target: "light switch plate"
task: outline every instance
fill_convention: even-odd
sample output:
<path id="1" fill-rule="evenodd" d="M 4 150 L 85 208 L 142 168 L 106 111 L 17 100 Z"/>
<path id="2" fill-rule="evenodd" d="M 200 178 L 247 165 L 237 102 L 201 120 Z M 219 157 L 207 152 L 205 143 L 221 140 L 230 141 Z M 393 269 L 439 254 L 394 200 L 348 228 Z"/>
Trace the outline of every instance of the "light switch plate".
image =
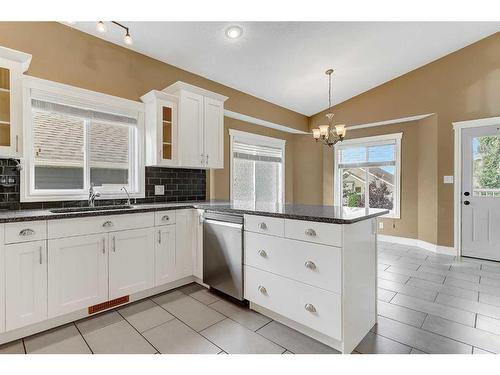
<path id="1" fill-rule="evenodd" d="M 380 221 L 379 224 L 379 229 L 383 229 L 384 227 L 384 223 Z"/>
<path id="2" fill-rule="evenodd" d="M 454 176 L 443 176 L 443 183 L 446 184 L 453 184 L 454 182 Z"/>
<path id="3" fill-rule="evenodd" d="M 164 195 L 164 185 L 155 185 L 155 195 Z"/>

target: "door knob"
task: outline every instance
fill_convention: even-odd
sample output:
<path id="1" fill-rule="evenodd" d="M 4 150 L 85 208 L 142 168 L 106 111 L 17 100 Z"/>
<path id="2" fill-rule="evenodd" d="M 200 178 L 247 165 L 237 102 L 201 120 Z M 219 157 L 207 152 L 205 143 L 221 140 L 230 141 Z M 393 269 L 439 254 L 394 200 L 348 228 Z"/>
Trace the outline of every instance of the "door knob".
<path id="1" fill-rule="evenodd" d="M 470 205 L 470 201 L 466 200 L 464 201 L 464 205 Z"/>
<path id="2" fill-rule="evenodd" d="M 466 191 L 465 193 L 464 191 L 464 196 L 469 196 L 470 194 L 470 192 Z"/>

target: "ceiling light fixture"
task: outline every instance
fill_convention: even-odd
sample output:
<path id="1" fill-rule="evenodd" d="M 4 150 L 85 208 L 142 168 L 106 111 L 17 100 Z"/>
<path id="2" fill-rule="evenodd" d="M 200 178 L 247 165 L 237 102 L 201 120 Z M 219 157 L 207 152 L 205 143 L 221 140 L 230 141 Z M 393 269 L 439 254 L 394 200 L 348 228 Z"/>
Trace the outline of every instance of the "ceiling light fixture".
<path id="1" fill-rule="evenodd" d="M 116 25 L 125 30 L 124 43 L 128 45 L 129 45 L 133 44 L 133 40 L 130 34 L 129 29 L 129 28 L 115 21 L 111 21 L 112 24 Z M 107 27 L 103 21 L 98 21 L 96 26 L 97 30 L 101 33 L 105 33 L 107 31 Z"/>
<path id="2" fill-rule="evenodd" d="M 227 28 L 225 32 L 226 36 L 231 39 L 236 39 L 242 36 L 243 32 L 243 30 L 241 27 L 237 26 L 231 26 Z"/>
<path id="3" fill-rule="evenodd" d="M 333 126 L 333 119 L 334 115 L 331 110 L 331 91 L 333 69 L 329 69 L 325 72 L 329 77 L 329 102 L 328 111 L 326 117 L 328 121 L 328 125 L 319 125 L 319 127 L 315 129 L 312 129 L 313 137 L 316 141 L 316 142 L 321 141 L 325 145 L 329 147 L 333 147 L 337 143 L 343 141 L 346 133 L 345 125 L 341 124 Z"/>

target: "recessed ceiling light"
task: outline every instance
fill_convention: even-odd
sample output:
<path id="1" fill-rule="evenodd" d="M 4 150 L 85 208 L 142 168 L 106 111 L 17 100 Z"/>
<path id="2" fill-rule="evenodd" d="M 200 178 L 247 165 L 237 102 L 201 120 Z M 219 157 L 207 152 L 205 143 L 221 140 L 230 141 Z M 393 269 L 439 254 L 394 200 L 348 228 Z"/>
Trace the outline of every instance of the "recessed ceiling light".
<path id="1" fill-rule="evenodd" d="M 231 26 L 227 28 L 225 33 L 228 38 L 232 39 L 236 39 L 242 36 L 243 32 L 243 30 L 241 27 L 237 26 Z"/>

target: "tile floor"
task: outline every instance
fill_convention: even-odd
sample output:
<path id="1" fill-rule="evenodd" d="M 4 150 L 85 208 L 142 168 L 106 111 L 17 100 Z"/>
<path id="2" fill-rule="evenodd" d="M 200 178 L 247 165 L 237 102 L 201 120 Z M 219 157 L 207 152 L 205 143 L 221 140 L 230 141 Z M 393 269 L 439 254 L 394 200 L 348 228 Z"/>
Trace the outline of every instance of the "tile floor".
<path id="1" fill-rule="evenodd" d="M 381 242 L 379 246 L 378 323 L 356 348 L 355 353 L 400 353 L 411 354 L 434 353 L 466 353 L 480 354 L 500 352 L 500 263 L 465 258 L 459 261 L 451 256 L 439 255 L 417 248 Z M 120 308 L 0 346 L 0 353 L 135 353 L 139 354 L 168 353 L 270 353 L 274 354 L 311 353 L 337 353 L 336 351 L 283 325 L 264 316 L 222 299 L 196 284 L 190 285 Z"/>

